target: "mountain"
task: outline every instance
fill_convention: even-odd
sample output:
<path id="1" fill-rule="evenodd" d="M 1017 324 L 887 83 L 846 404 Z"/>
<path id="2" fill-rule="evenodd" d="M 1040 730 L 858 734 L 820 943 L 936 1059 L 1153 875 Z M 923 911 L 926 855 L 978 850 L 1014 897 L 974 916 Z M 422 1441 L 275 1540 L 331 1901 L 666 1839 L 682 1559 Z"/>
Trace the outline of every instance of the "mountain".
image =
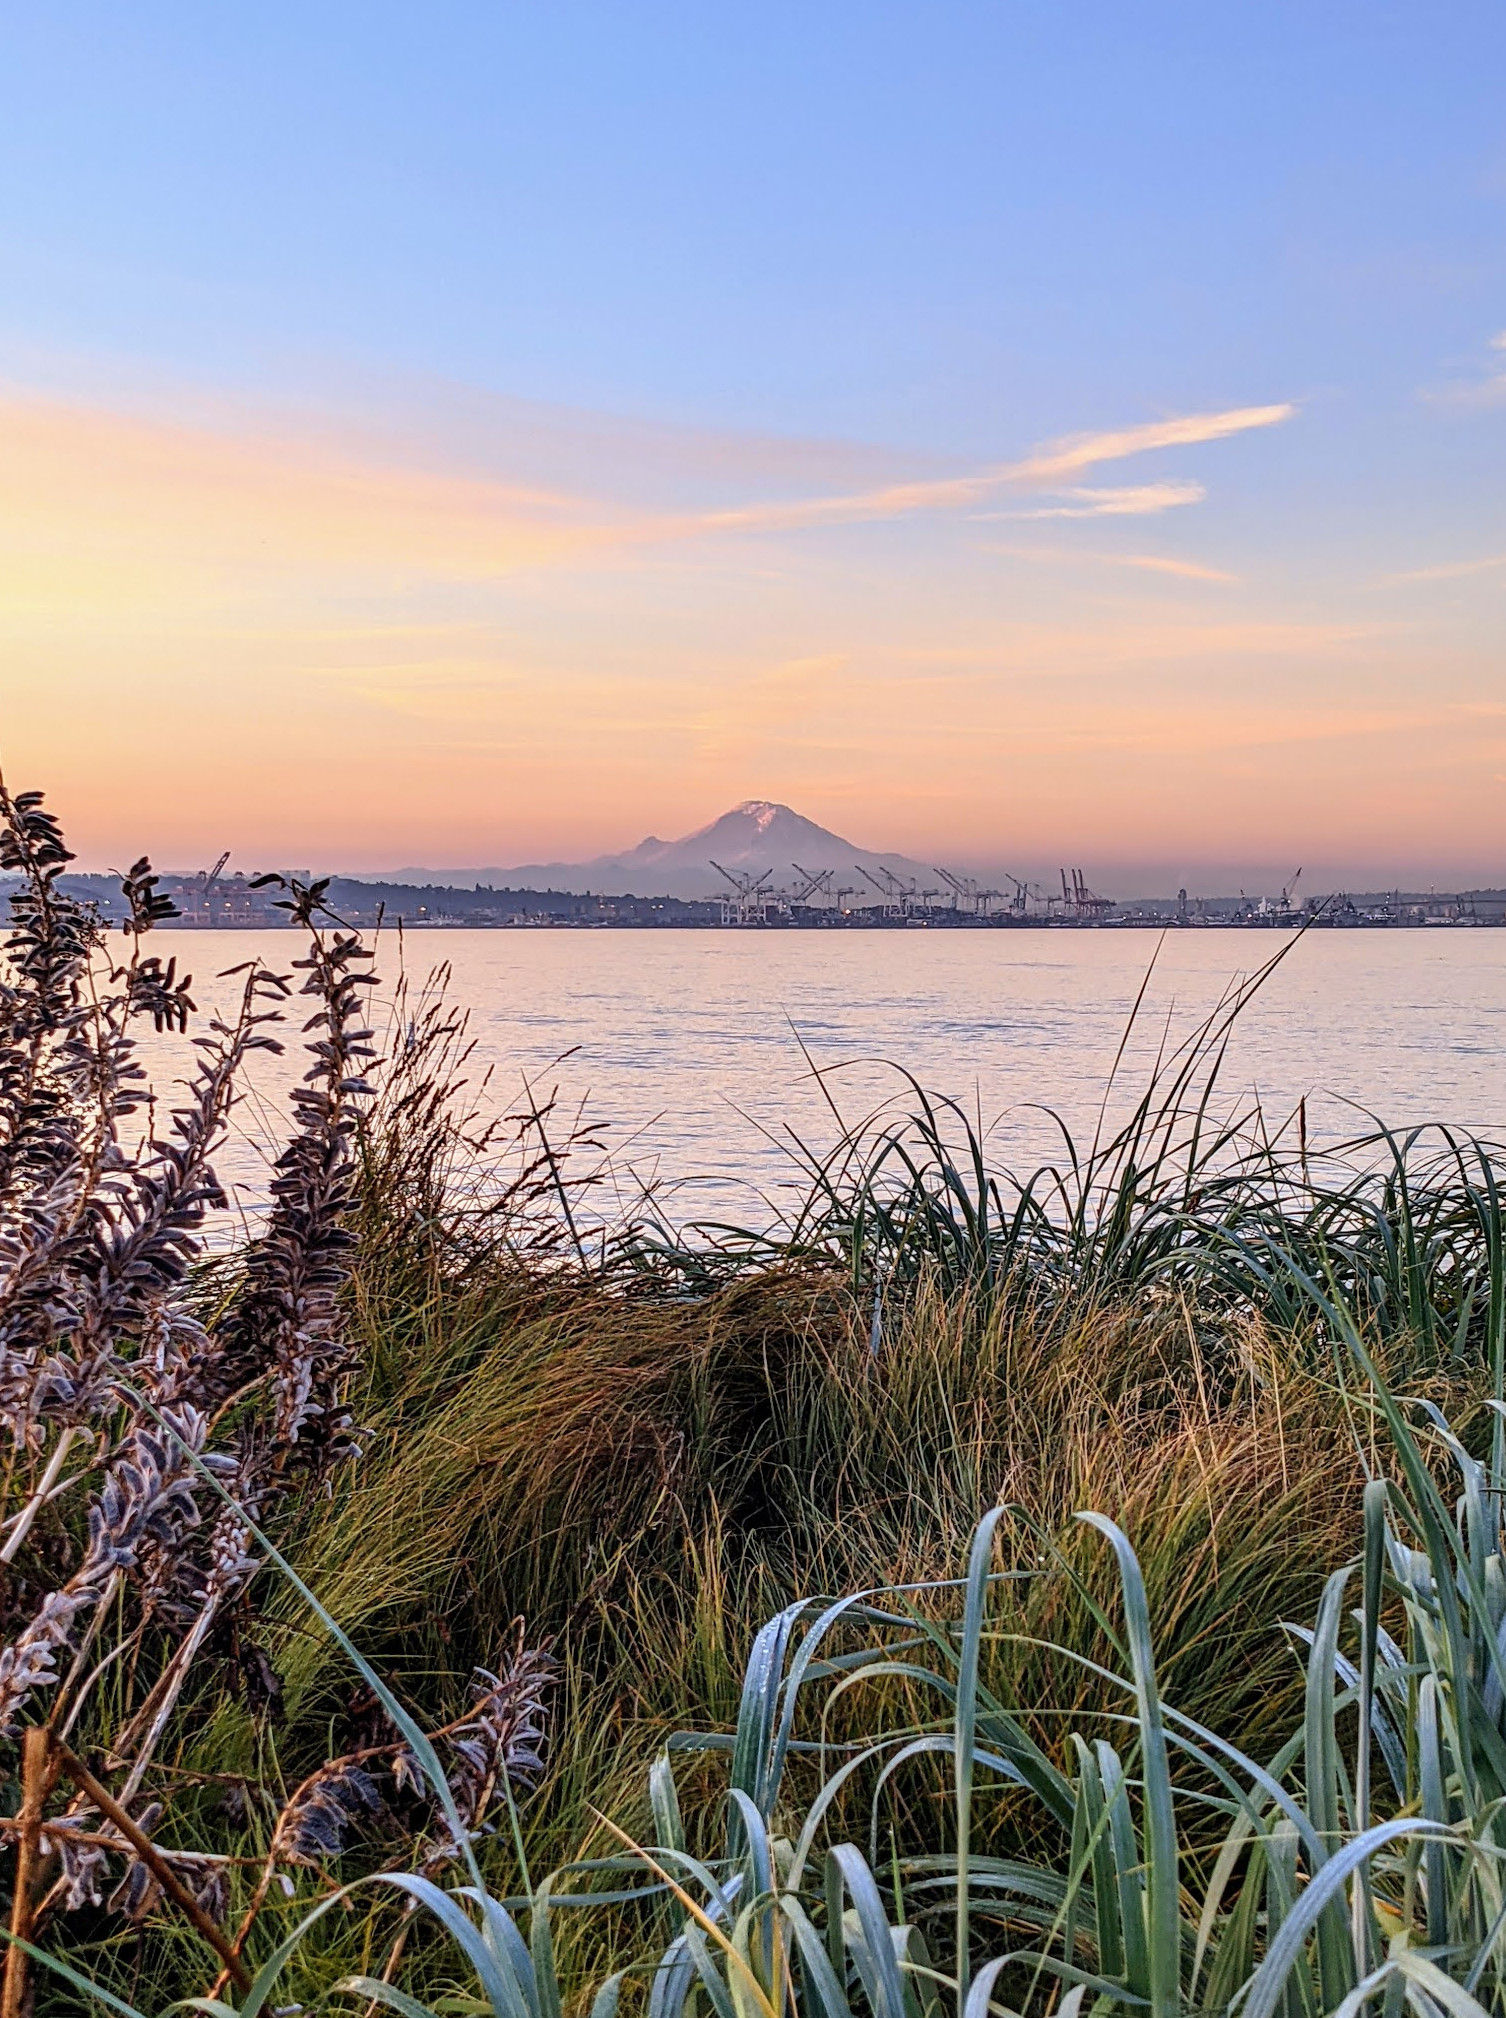
<path id="1" fill-rule="evenodd" d="M 938 881 L 929 867 L 902 856 L 865 850 L 783 805 L 755 799 L 733 809 L 702 829 L 675 842 L 650 836 L 631 850 L 578 863 L 539 863 L 441 872 L 411 869 L 393 872 L 403 880 L 442 880 L 455 884 L 476 882 L 616 895 L 707 897 L 729 888 L 712 861 L 735 875 L 769 873 L 769 887 L 789 887 L 797 882 L 796 861 L 808 871 L 835 870 L 837 884 L 870 889 L 854 871 L 859 865 L 875 872 L 884 867 L 903 878 L 917 877 L 928 888 Z"/>

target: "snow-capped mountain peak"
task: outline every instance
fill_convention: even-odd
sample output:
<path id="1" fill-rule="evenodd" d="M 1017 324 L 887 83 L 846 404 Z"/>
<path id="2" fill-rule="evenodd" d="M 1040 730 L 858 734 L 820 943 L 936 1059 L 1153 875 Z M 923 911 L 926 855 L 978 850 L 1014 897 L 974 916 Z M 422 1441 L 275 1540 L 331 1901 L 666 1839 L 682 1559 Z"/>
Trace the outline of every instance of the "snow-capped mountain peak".
<path id="1" fill-rule="evenodd" d="M 886 867 L 905 877 L 930 875 L 927 868 L 902 856 L 866 850 L 781 803 L 756 798 L 739 804 L 706 826 L 676 841 L 650 836 L 628 851 L 576 863 L 540 863 L 464 872 L 465 878 L 517 887 L 540 887 L 614 894 L 708 897 L 728 887 L 720 870 L 757 876 L 768 873 L 770 887 L 790 886 L 802 871 L 836 870 L 839 881 L 861 888 L 858 869 Z"/>

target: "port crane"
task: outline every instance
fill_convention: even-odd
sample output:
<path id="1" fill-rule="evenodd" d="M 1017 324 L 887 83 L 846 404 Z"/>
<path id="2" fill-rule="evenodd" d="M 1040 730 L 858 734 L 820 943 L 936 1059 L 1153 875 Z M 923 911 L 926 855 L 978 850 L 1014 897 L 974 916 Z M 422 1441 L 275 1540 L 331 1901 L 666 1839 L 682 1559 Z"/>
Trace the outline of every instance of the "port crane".
<path id="1" fill-rule="evenodd" d="M 832 885 L 836 870 L 831 868 L 810 872 L 797 862 L 791 862 L 801 880 L 801 885 L 789 895 L 791 904 L 803 904 L 815 897 L 828 904 L 833 901 L 834 895 Z"/>
<path id="2" fill-rule="evenodd" d="M 1010 904 L 1011 911 L 1016 915 L 1022 917 L 1027 915 L 1032 894 L 1039 900 L 1042 894 L 1038 886 L 1033 886 L 1006 871 L 1006 880 L 1013 886 L 1014 894 Z"/>
<path id="3" fill-rule="evenodd" d="M 1088 887 L 1080 869 L 1074 869 L 1069 873 L 1065 867 L 1060 870 L 1062 889 L 1061 903 L 1064 915 L 1081 920 L 1101 919 L 1112 907 L 1112 900 L 1099 896 Z"/>
<path id="4" fill-rule="evenodd" d="M 1298 915 L 1296 893 L 1303 872 L 1301 866 L 1282 889 L 1279 902 L 1263 896 L 1254 908 L 1253 916 L 1261 920 L 1285 922 L 1292 920 Z"/>
<path id="5" fill-rule="evenodd" d="M 939 890 L 920 890 L 914 878 L 904 881 L 882 864 L 875 873 L 857 863 L 856 869 L 885 899 L 885 910 L 888 915 L 908 918 L 927 906 L 931 899 L 939 895 Z"/>
<path id="6" fill-rule="evenodd" d="M 938 865 L 935 871 L 952 894 L 951 909 L 966 909 L 981 917 L 988 916 L 990 902 L 1003 896 L 999 890 L 981 888 L 976 878 L 957 875 Z"/>
<path id="7" fill-rule="evenodd" d="M 210 925 L 214 922 L 211 901 L 213 891 L 230 857 L 230 850 L 226 849 L 220 856 L 211 869 L 201 869 L 195 879 L 196 887 L 194 895 L 194 924 Z"/>
<path id="8" fill-rule="evenodd" d="M 755 879 L 750 872 L 734 874 L 712 859 L 711 864 L 732 888 L 733 896 L 721 898 L 722 923 L 742 926 L 765 923 L 769 903 L 774 900 L 774 893 L 766 888 L 773 870 L 767 870 Z"/>

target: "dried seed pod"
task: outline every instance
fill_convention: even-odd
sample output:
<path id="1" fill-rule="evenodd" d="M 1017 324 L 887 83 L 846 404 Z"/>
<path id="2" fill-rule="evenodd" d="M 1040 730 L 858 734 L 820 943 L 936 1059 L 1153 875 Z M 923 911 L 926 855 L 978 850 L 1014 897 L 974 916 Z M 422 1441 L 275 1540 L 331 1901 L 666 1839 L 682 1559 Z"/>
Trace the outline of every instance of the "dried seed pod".
<path id="1" fill-rule="evenodd" d="M 129 1863 L 123 1876 L 105 1903 L 106 1910 L 139 1922 L 152 1910 L 162 1895 L 161 1883 L 143 1862 L 134 1860 Z"/>
<path id="2" fill-rule="evenodd" d="M 189 1273 L 204 1260 L 207 1216 L 226 1202 L 211 1163 L 253 1053 L 281 1048 L 269 1029 L 291 984 L 257 965 L 244 967 L 239 1015 L 209 1022 L 185 1103 L 136 1140 L 123 1121 L 151 1099 L 135 1036 L 142 1022 L 181 1035 L 196 1013 L 191 978 L 141 943 L 174 909 L 145 858 L 122 879 L 129 951 L 113 963 L 97 913 L 58 882 L 72 856 L 37 793 L 11 795 L 0 780 L 0 870 L 18 875 L 0 959 L 0 1425 L 9 1431 L 21 1501 L 3 1545 L 6 1562 L 28 1553 L 10 1588 L 23 1621 L 0 1652 L 0 1737 L 14 1734 L 37 1692 L 90 1685 L 99 1668 L 84 1652 L 104 1606 L 117 1603 L 134 1642 L 124 1715 L 111 1733 L 111 1767 L 126 1773 L 119 1799 L 134 1804 L 189 1676 L 200 1660 L 239 1660 L 264 1700 L 276 1695 L 277 1678 L 246 1634 L 215 1629 L 260 1565 L 255 1529 L 278 1514 L 293 1483 L 327 1484 L 333 1466 L 360 1446 L 344 1392 L 352 1354 L 342 1308 L 350 1261 L 355 1137 L 372 1049 L 363 1008 L 371 955 L 325 909 L 326 884 L 286 885 L 292 921 L 310 934 L 302 989 L 311 1006 L 308 1073 L 293 1095 L 293 1135 L 277 1163 L 264 1231 L 236 1261 L 240 1280 L 209 1324 L 195 1311 Z M 333 1854 L 353 1821 L 381 1805 L 372 1776 L 350 1759 L 322 1770 L 294 1798 L 280 1824 L 279 1855 L 294 1863 Z M 98 1904 L 112 1850 L 77 1796 L 68 1813 L 47 1818 L 43 1839 L 62 1870 L 64 1905 Z M 136 1918 L 153 1910 L 158 1883 L 125 1849 L 111 1905 Z M 225 1880 L 193 1859 L 183 1867 L 210 1898 Z M 216 1503 L 209 1478 L 221 1480 L 236 1504 Z M 65 1492 L 64 1519 L 38 1519 Z"/>
<path id="3" fill-rule="evenodd" d="M 375 1781 L 358 1762 L 338 1759 L 323 1766 L 297 1789 L 278 1818 L 270 1853 L 273 1863 L 312 1866 L 342 1852 L 347 1830 L 360 1819 L 380 1812 L 384 1803 Z"/>
<path id="4" fill-rule="evenodd" d="M 523 1620 L 515 1621 L 511 1655 L 499 1673 L 477 1669 L 471 1715 L 445 1732 L 447 1775 L 456 1810 L 467 1835 L 487 1830 L 489 1809 L 503 1786 L 520 1793 L 531 1789 L 543 1774 L 547 1726 L 546 1695 L 557 1679 L 557 1665 L 547 1647 L 527 1647 Z M 453 1858 L 459 1851 L 448 1816 L 444 1816 L 441 1837 L 424 1861 L 427 1869 Z M 418 1785 L 421 1779 L 416 1762 L 404 1752 L 393 1765 L 400 1784 Z"/>
<path id="5" fill-rule="evenodd" d="M 79 1832 L 96 1827 L 96 1818 L 85 1812 L 50 1819 L 42 1832 L 40 1846 L 45 1854 L 56 1855 L 64 1888 L 64 1911 L 76 1911 L 86 1905 L 97 1905 L 101 1902 L 102 1886 L 108 1869 L 108 1853 L 101 1844 L 79 1840 Z"/>

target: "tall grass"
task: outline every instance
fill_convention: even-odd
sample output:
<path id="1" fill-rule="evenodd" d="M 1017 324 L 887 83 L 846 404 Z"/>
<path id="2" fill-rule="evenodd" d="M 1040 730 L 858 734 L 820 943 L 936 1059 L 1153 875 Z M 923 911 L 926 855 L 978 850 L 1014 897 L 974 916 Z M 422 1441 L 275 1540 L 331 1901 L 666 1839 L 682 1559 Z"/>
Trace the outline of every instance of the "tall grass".
<path id="1" fill-rule="evenodd" d="M 1256 972 L 1234 983 L 1210 1013 L 1175 1043 L 1163 1037 L 1150 1073 L 1113 1126 L 1107 1117 L 1123 1100 L 1124 1061 L 1146 998 L 1143 984 L 1106 1085 L 1097 1130 L 1084 1142 L 1055 1114 L 1058 1155 L 1026 1174 L 997 1168 L 977 1120 L 956 1100 L 933 1095 L 902 1069 L 898 1097 L 861 1122 L 847 1122 L 827 1084 L 840 1068 L 809 1066 L 826 1091 L 837 1131 L 825 1150 L 792 1135 L 786 1145 L 805 1180 L 796 1207 L 772 1230 L 698 1224 L 686 1235 L 649 1217 L 618 1240 L 619 1261 L 652 1283 L 701 1290 L 758 1267 L 804 1260 L 841 1267 L 853 1294 L 871 1313 L 875 1348 L 888 1310 L 905 1311 L 911 1287 L 940 1285 L 981 1307 L 997 1299 L 1079 1304 L 1084 1297 L 1187 1291 L 1203 1307 L 1250 1307 L 1289 1327 L 1311 1315 L 1303 1284 L 1329 1275 L 1356 1314 L 1437 1366 L 1484 1357 L 1500 1397 L 1506 1360 L 1506 1237 L 1501 1148 L 1439 1125 L 1396 1132 L 1378 1121 L 1343 1143 L 1310 1146 L 1304 1106 L 1277 1126 L 1257 1099 L 1227 1095 L 1223 1077 L 1238 1016 L 1301 945 L 1300 934 Z"/>
<path id="2" fill-rule="evenodd" d="M 1166 1541 L 1133 1505 L 1052 1532 L 1024 1505 L 998 1506 L 979 1522 L 954 1573 L 795 1599 L 753 1634 L 726 1734 L 666 1731 L 636 1803 L 624 1788 L 593 1849 L 541 1880 L 504 1855 L 483 1886 L 446 1893 L 421 1878 L 388 1878 L 432 1916 L 404 1990 L 316 1943 L 323 1927 L 371 1888 L 367 1879 L 299 1914 L 263 1964 L 249 2010 L 301 1962 L 338 1999 L 370 1999 L 406 2013 L 468 2009 L 542 2018 L 583 1997 L 599 2012 L 644 1995 L 651 2011 L 880 2013 L 1078 2008 L 1086 1994 L 1101 2011 L 1335 2012 L 1374 2000 L 1426 2014 L 1496 2009 L 1506 1948 L 1499 1830 L 1503 1791 L 1501 1478 L 1459 1442 L 1434 1404 L 1408 1409 L 1389 1390 L 1348 1311 L 1318 1294 L 1348 1374 L 1347 1398 L 1369 1452 L 1344 1560 L 1286 1634 L 1291 1681 L 1262 1719 L 1241 1718 L 1231 1696 L 1193 1701 L 1197 1669 L 1177 1661 L 1178 1607 L 1159 1587 Z M 1216 1631 L 1245 1638 L 1222 1574 L 1206 1598 Z"/>

